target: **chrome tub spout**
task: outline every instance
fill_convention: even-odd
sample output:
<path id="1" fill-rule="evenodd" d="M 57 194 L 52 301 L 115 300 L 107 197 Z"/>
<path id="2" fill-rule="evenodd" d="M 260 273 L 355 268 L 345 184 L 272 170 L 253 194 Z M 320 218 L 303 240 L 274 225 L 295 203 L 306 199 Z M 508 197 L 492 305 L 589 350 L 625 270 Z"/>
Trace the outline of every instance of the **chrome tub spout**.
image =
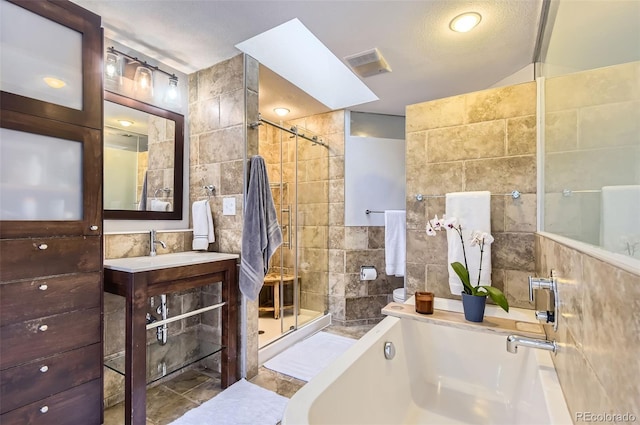
<path id="1" fill-rule="evenodd" d="M 518 346 L 522 346 L 550 351 L 556 353 L 557 349 L 557 345 L 556 341 L 552 341 L 532 338 L 516 335 L 510 335 L 507 337 L 506 348 L 509 353 L 517 353 Z"/>

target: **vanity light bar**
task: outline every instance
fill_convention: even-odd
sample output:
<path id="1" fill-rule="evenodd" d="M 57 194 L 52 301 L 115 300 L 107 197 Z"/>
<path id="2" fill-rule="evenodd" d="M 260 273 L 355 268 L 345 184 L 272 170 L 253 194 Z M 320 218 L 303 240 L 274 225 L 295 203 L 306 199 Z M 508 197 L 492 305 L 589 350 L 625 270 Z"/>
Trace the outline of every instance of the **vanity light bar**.
<path id="1" fill-rule="evenodd" d="M 132 61 L 140 63 L 144 67 L 160 72 L 168 76 L 170 80 L 177 82 L 179 78 L 175 74 L 165 71 L 156 66 L 152 65 L 145 61 L 129 55 L 116 49 L 112 46 L 107 48 L 107 52 L 115 54 L 120 55 L 129 59 Z"/>

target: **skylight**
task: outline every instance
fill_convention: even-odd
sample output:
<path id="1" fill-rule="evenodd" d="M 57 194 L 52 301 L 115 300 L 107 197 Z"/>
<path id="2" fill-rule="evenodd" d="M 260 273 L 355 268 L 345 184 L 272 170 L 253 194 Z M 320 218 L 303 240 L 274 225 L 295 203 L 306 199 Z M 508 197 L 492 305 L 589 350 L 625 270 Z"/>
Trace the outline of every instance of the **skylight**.
<path id="1" fill-rule="evenodd" d="M 332 110 L 342 109 L 379 99 L 357 76 L 296 18 L 262 33 L 238 44 L 235 47 L 254 58 L 267 67 L 304 91 Z"/>

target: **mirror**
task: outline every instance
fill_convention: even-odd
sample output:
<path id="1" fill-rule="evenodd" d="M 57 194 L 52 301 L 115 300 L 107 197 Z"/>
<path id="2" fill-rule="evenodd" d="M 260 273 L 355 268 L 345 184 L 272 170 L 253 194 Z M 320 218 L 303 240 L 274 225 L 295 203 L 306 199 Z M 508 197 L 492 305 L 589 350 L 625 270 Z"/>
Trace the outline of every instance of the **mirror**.
<path id="1" fill-rule="evenodd" d="M 544 211 L 541 230 L 599 247 L 640 268 L 640 124 L 640 81 L 637 74 L 640 69 L 640 32 L 637 18 L 640 7 L 637 2 L 593 2 L 576 4 L 567 0 L 555 4 L 555 16 L 542 68 L 544 80 L 544 152 Z M 591 29 L 576 39 L 574 30 L 578 27 Z"/>
<path id="2" fill-rule="evenodd" d="M 111 92 L 105 91 L 104 104 L 104 219 L 182 220 L 184 126 L 184 116 Z"/>

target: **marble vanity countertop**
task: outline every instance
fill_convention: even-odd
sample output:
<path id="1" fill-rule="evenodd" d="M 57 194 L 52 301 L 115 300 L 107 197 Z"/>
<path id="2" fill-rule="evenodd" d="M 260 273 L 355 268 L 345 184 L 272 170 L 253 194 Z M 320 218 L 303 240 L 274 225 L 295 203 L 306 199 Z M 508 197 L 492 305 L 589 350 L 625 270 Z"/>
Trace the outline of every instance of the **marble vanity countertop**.
<path id="1" fill-rule="evenodd" d="M 226 260 L 239 258 L 238 254 L 198 251 L 182 252 L 158 255 L 153 257 L 149 256 L 112 259 L 105 259 L 103 264 L 104 268 L 119 271 L 131 273 L 141 272 L 162 269 L 185 266 Z"/>
<path id="2" fill-rule="evenodd" d="M 451 311 L 435 309 L 433 314 L 423 314 L 415 312 L 415 306 L 411 304 L 402 304 L 393 302 L 382 308 L 382 313 L 386 315 L 395 317 L 402 318 L 464 329 L 470 329 L 485 332 L 489 332 L 507 336 L 515 333 L 519 335 L 535 338 L 545 338 L 545 334 L 541 324 L 503 318 L 499 317 L 485 316 L 482 322 L 479 323 L 466 321 L 463 313 Z"/>

